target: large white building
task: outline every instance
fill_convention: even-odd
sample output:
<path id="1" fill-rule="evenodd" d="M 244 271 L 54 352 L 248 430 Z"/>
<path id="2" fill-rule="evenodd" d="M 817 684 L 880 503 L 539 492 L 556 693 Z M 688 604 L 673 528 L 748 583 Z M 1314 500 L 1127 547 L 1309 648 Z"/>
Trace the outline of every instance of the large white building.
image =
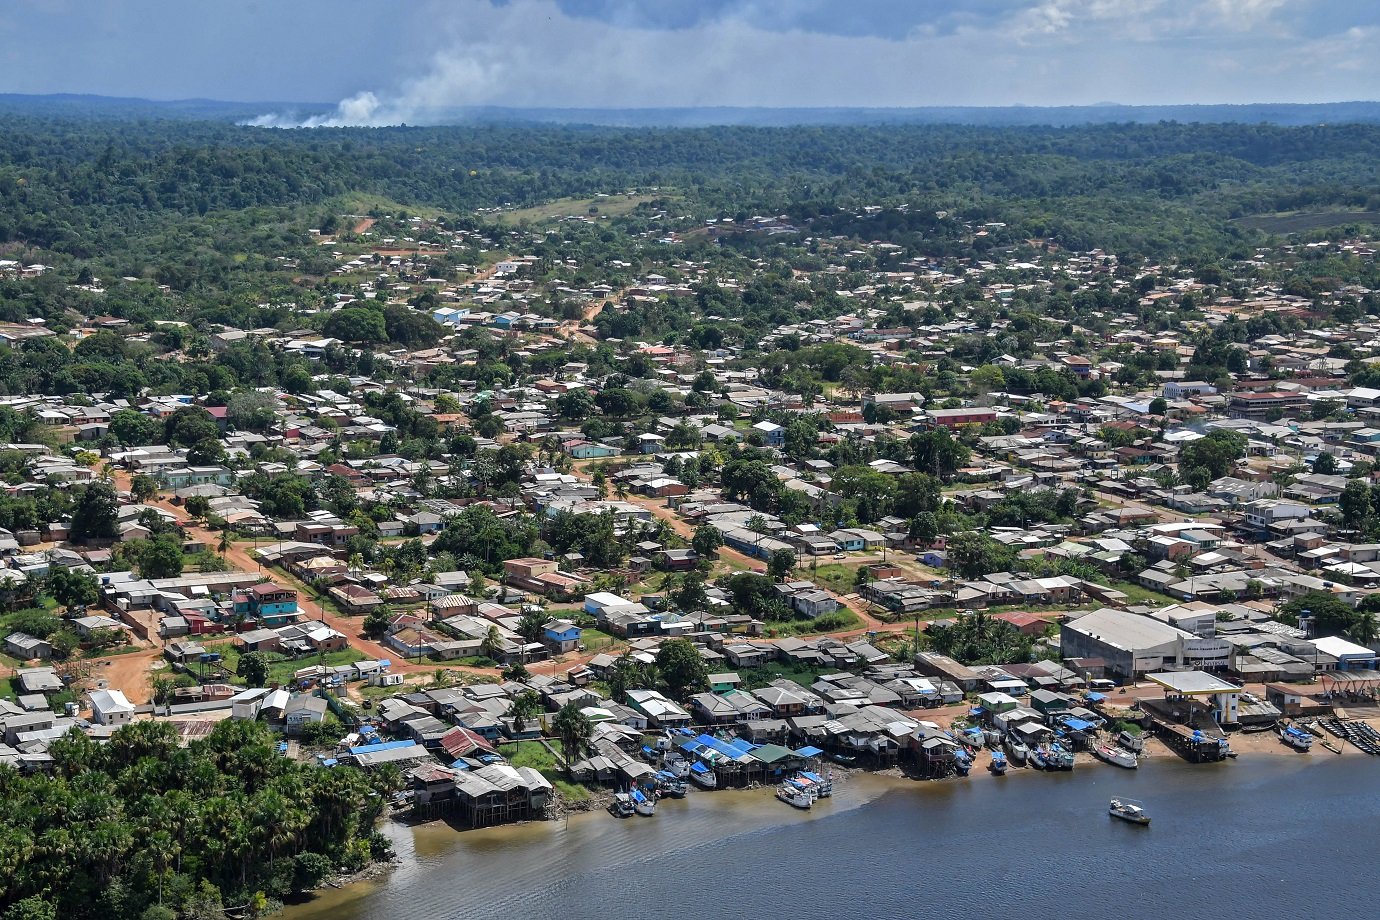
<path id="1" fill-rule="evenodd" d="M 1134 679 L 1146 673 L 1184 665 L 1209 669 L 1226 667 L 1230 660 L 1231 644 L 1214 636 L 1200 636 L 1152 618 L 1104 607 L 1063 624 L 1061 628 L 1061 647 L 1064 658 L 1102 658 L 1109 671 L 1125 679 Z"/>

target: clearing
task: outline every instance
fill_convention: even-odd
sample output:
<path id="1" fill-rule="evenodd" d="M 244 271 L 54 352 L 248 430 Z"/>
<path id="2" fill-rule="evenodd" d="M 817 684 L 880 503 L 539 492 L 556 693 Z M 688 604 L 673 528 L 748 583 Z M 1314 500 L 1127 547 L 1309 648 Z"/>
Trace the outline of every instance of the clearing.
<path id="1" fill-rule="evenodd" d="M 650 194 L 616 194 L 603 197 L 557 199 L 548 203 L 501 213 L 496 217 L 500 223 L 511 226 L 523 223 L 549 223 L 568 217 L 610 217 L 627 215 L 641 204 L 670 197 L 663 193 Z"/>

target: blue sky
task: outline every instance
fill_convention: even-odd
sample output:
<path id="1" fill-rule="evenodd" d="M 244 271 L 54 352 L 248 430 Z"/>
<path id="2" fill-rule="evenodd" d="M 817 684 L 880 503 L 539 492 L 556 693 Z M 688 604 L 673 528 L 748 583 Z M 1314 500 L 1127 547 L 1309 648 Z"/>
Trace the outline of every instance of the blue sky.
<path id="1" fill-rule="evenodd" d="M 1136 104 L 1380 99 L 1380 0 L 410 0 L 7 0 L 0 8 L 0 92 L 75 92 L 146 97 L 341 103 L 339 122 L 423 121 L 438 107 L 479 104 L 601 107 L 713 105 L 812 106 L 1057 105 L 1108 101 Z"/>

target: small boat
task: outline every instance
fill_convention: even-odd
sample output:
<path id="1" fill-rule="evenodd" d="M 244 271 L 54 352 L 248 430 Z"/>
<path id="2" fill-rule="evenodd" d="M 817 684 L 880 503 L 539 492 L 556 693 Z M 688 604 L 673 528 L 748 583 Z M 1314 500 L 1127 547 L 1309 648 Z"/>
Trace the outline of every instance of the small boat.
<path id="1" fill-rule="evenodd" d="M 1029 757 L 1030 765 L 1039 770 L 1044 770 L 1051 769 L 1050 762 L 1050 752 L 1046 748 L 1037 746 L 1031 749 Z"/>
<path id="2" fill-rule="evenodd" d="M 652 748 L 646 745 L 643 745 L 640 752 L 642 757 L 650 763 L 658 763 L 662 760 L 663 752 Z"/>
<path id="3" fill-rule="evenodd" d="M 690 780 L 703 789 L 710 790 L 717 788 L 717 780 L 715 774 L 708 767 L 701 763 L 697 762 L 690 767 L 689 774 Z"/>
<path id="4" fill-rule="evenodd" d="M 684 798 L 689 787 L 686 781 L 668 770 L 664 770 L 656 774 L 659 794 L 671 798 Z"/>
<path id="5" fill-rule="evenodd" d="M 1117 736 L 1115 740 L 1122 748 L 1137 754 L 1142 753 L 1144 749 L 1144 739 L 1142 735 L 1123 730 Z"/>
<path id="6" fill-rule="evenodd" d="M 638 788 L 634 787 L 630 793 L 632 800 L 634 809 L 637 814 L 643 816 L 654 816 L 656 803 L 654 797 L 644 793 Z"/>
<path id="7" fill-rule="evenodd" d="M 845 766 L 853 766 L 857 761 L 857 757 L 853 755 L 849 755 L 838 753 L 832 753 L 828 755 L 834 763 Z"/>
<path id="8" fill-rule="evenodd" d="M 635 814 L 635 809 L 633 801 L 631 797 L 628 793 L 616 793 L 612 801 L 608 807 L 610 813 L 619 818 L 627 818 Z"/>
<path id="9" fill-rule="evenodd" d="M 991 756 L 989 767 L 990 772 L 997 776 L 1004 775 L 1007 770 L 1008 765 L 1006 757 L 1001 751 L 994 751 Z"/>
<path id="10" fill-rule="evenodd" d="M 971 769 L 972 763 L 972 757 L 966 748 L 962 748 L 955 752 L 954 765 L 955 763 L 955 771 L 958 776 L 968 776 Z"/>
<path id="11" fill-rule="evenodd" d="M 1067 750 L 1056 741 L 1050 748 L 1049 769 L 1068 770 L 1073 770 L 1075 763 L 1075 758 L 1072 750 Z"/>
<path id="12" fill-rule="evenodd" d="M 815 800 L 811 793 L 797 783 L 788 780 L 781 783 L 776 790 L 776 797 L 782 801 L 792 806 L 806 811 L 811 808 Z"/>
<path id="13" fill-rule="evenodd" d="M 1138 765 L 1138 760 L 1135 754 L 1115 746 L 1098 741 L 1092 748 L 1094 755 L 1105 762 L 1128 769 L 1135 769 Z"/>
<path id="14" fill-rule="evenodd" d="M 1145 813 L 1142 803 L 1130 799 L 1115 797 L 1110 800 L 1109 807 L 1109 816 L 1141 826 L 1149 826 L 1151 818 Z"/>
<path id="15" fill-rule="evenodd" d="M 1021 739 L 1014 735 L 1008 735 L 1005 743 L 1006 751 L 1009 756 L 1011 761 L 1017 766 L 1025 766 L 1029 753 L 1029 749 Z"/>
<path id="16" fill-rule="evenodd" d="M 818 798 L 832 797 L 832 773 L 823 776 L 809 771 L 802 771 L 797 774 L 797 781 L 812 784 L 815 793 Z"/>
<path id="17" fill-rule="evenodd" d="M 993 729 L 988 729 L 983 731 L 983 738 L 988 748 L 996 749 L 1000 747 L 1001 741 L 1001 733 Z"/>
<path id="18" fill-rule="evenodd" d="M 1310 751 L 1315 737 L 1310 733 L 1291 725 L 1283 727 L 1279 730 L 1279 735 L 1283 743 L 1301 752 Z"/>
<path id="19" fill-rule="evenodd" d="M 682 780 L 687 779 L 691 769 L 691 762 L 681 755 L 676 753 L 672 753 L 667 755 L 662 764 L 664 770 L 671 773 L 677 779 Z"/>

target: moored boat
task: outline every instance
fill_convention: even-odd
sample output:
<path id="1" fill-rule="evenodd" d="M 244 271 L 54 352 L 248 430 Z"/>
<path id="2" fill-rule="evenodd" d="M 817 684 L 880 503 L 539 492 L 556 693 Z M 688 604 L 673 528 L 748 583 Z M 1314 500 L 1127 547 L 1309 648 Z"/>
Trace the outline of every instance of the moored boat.
<path id="1" fill-rule="evenodd" d="M 955 752 L 954 759 L 955 771 L 958 776 L 967 776 L 971 770 L 972 762 L 972 757 L 966 748 L 961 748 Z"/>
<path id="2" fill-rule="evenodd" d="M 1110 744 L 1099 742 L 1092 746 L 1092 752 L 1100 759 L 1110 764 L 1129 769 L 1135 769 L 1138 765 L 1138 760 L 1135 754 Z"/>
<path id="3" fill-rule="evenodd" d="M 1116 743 L 1127 750 L 1137 754 L 1142 753 L 1144 749 L 1144 739 L 1142 735 L 1123 730 L 1116 736 Z"/>
<path id="4" fill-rule="evenodd" d="M 1046 747 L 1037 746 L 1031 749 L 1029 757 L 1030 765 L 1039 770 L 1044 770 L 1051 769 L 1050 760 L 1050 753 Z"/>
<path id="5" fill-rule="evenodd" d="M 1001 751 L 994 751 L 991 755 L 989 766 L 989 771 L 995 775 L 1004 775 L 1007 769 L 1008 765 L 1006 757 Z"/>
<path id="6" fill-rule="evenodd" d="M 801 771 L 797 776 L 797 780 L 812 784 L 814 792 L 818 798 L 826 798 L 832 796 L 832 773 L 822 775 L 807 771 Z"/>
<path id="7" fill-rule="evenodd" d="M 669 753 L 663 761 L 663 769 L 673 774 L 675 778 L 682 780 L 687 779 L 691 768 L 691 762 L 681 755 L 677 753 Z"/>
<path id="8" fill-rule="evenodd" d="M 692 782 L 704 789 L 711 790 L 717 788 L 717 780 L 714 772 L 702 763 L 696 762 L 691 767 L 689 771 L 689 777 Z"/>
<path id="9" fill-rule="evenodd" d="M 684 798 L 687 792 L 688 786 L 686 781 L 668 770 L 664 770 L 656 774 L 659 794 L 672 798 Z"/>
<path id="10" fill-rule="evenodd" d="M 1313 734 L 1291 725 L 1283 727 L 1279 730 L 1279 735 L 1283 743 L 1301 752 L 1306 752 L 1311 749 L 1314 739 Z"/>
<path id="11" fill-rule="evenodd" d="M 810 809 L 815 801 L 814 797 L 809 791 L 799 784 L 791 780 L 785 780 L 776 789 L 776 797 L 782 801 L 794 807 L 804 810 Z"/>
<path id="12" fill-rule="evenodd" d="M 613 800 L 609 803 L 608 809 L 615 817 L 622 818 L 631 817 L 635 812 L 635 808 L 631 796 L 627 793 L 615 793 Z"/>
<path id="13" fill-rule="evenodd" d="M 1124 821 L 1141 826 L 1149 826 L 1150 818 L 1144 809 L 1142 803 L 1137 801 L 1120 797 L 1115 797 L 1110 800 L 1109 807 L 1109 815 Z"/>
<path id="14" fill-rule="evenodd" d="M 656 802 L 655 797 L 644 793 L 638 788 L 634 787 L 630 794 L 632 799 L 634 810 L 638 815 L 647 816 L 654 816 Z"/>
<path id="15" fill-rule="evenodd" d="M 1012 763 L 1018 766 L 1025 766 L 1029 753 L 1029 749 L 1022 740 L 1014 735 L 1008 735 L 1005 744 L 1007 753 Z"/>
<path id="16" fill-rule="evenodd" d="M 1050 769 L 1067 770 L 1073 770 L 1075 763 L 1075 758 L 1072 751 L 1064 748 L 1060 743 L 1056 742 L 1050 746 Z"/>

